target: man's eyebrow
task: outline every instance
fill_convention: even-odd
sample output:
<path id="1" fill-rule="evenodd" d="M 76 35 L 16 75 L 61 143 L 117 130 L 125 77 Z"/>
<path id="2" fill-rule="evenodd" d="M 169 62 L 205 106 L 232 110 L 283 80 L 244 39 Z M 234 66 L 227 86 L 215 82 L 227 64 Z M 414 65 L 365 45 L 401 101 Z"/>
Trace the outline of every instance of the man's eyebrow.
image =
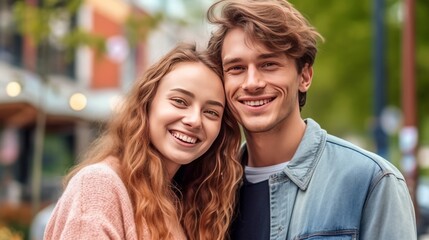
<path id="1" fill-rule="evenodd" d="M 224 68 L 226 65 L 232 64 L 238 62 L 242 61 L 241 60 L 241 58 L 225 58 L 227 59 L 223 59 L 223 64 L 222 64 Z"/>
<path id="2" fill-rule="evenodd" d="M 272 58 L 276 58 L 283 57 L 284 55 L 283 53 L 275 52 L 273 53 L 267 53 L 261 54 L 257 57 L 259 58 L 264 59 Z"/>
<path id="3" fill-rule="evenodd" d="M 282 53 L 278 52 L 274 52 L 272 53 L 263 53 L 257 56 L 259 57 L 256 58 L 261 59 L 278 58 L 282 57 L 285 55 Z M 236 57 L 238 58 L 227 58 L 223 59 L 223 67 L 225 67 L 227 65 L 239 62 L 243 59 Z"/>
<path id="4" fill-rule="evenodd" d="M 174 91 L 182 93 L 189 96 L 193 98 L 195 98 L 195 94 L 194 94 L 191 92 L 181 88 L 173 88 L 175 89 L 171 89 L 171 91 Z M 205 103 L 212 105 L 219 106 L 223 108 L 224 108 L 224 106 L 221 102 L 213 100 L 209 100 Z"/>

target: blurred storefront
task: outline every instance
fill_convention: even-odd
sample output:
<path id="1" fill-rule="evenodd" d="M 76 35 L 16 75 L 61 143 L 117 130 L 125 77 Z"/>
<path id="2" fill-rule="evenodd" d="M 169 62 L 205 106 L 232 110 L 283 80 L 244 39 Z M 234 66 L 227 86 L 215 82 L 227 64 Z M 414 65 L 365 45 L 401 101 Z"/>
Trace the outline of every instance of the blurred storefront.
<path id="1" fill-rule="evenodd" d="M 9 0 L 0 2 L 0 187 L 0 203 L 21 204 L 31 201 L 32 161 L 34 153 L 37 117 L 42 110 L 46 115 L 42 162 L 41 199 L 43 204 L 47 204 L 57 198 L 61 189 L 61 177 L 87 147 L 119 105 L 123 95 L 129 88 L 136 77 L 147 67 L 146 56 L 146 44 L 143 40 L 132 46 L 128 43 L 124 25 L 128 16 L 133 13 L 146 14 L 143 9 L 121 0 L 86 0 L 70 22 L 62 22 L 57 19 L 52 22 L 53 34 L 65 34 L 69 29 L 79 27 L 106 39 L 106 52 L 99 56 L 89 47 L 80 47 L 75 53 L 72 61 L 68 61 L 65 51 L 53 35 L 49 48 L 49 58 L 41 58 L 38 47 L 31 44 L 31 39 L 18 33 L 13 21 L 13 6 L 16 1 Z M 49 65 L 47 80 L 43 81 L 35 69 L 43 61 Z M 37 0 L 26 0 L 35 6 L 39 4 Z"/>
<path id="2" fill-rule="evenodd" d="M 62 178 L 102 129 L 111 116 L 119 109 L 121 100 L 137 77 L 143 74 L 147 67 L 179 42 L 195 42 L 201 48 L 205 46 L 208 36 L 207 25 L 201 21 L 199 12 L 204 12 L 208 6 L 209 0 L 199 1 L 159 1 L 127 0 L 84 0 L 78 11 L 67 21 L 58 18 L 48 21 L 53 34 L 49 38 L 49 57 L 43 55 L 40 46 L 34 46 L 34 42 L 27 36 L 20 34 L 14 20 L 13 8 L 19 0 L 0 0 L 0 233 L 9 232 L 13 234 L 28 236 L 34 232 L 44 232 L 39 226 L 43 226 L 35 212 L 47 206 L 51 206 L 60 195 L 62 190 Z M 106 51 L 100 55 L 94 49 L 87 47 L 79 47 L 73 53 L 72 61 L 68 61 L 70 56 L 58 40 L 64 35 L 78 28 L 102 37 L 105 41 Z M 43 147 L 41 161 L 37 161 L 40 130 L 40 115 L 45 116 L 43 136 Z M 158 25 L 149 24 L 135 25 L 144 15 L 156 20 L 160 13 L 168 17 L 161 19 Z M 47 65 L 49 70 L 43 78 L 38 70 L 40 64 Z M 37 0 L 23 0 L 36 7 L 47 1 Z M 53 0 L 61 5 L 75 0 Z M 155 10 L 147 6 L 151 2 L 161 7 Z M 41 166 L 41 174 L 35 174 L 35 166 Z M 134 29 L 130 29 L 130 17 L 135 17 L 131 23 Z M 198 13 L 192 17 L 188 12 Z M 167 5 L 173 8 L 167 12 Z M 32 239 L 38 239 L 35 235 L 31 235 Z M 36 198 L 40 203 L 34 204 Z M 136 32 L 144 34 L 140 37 Z"/>

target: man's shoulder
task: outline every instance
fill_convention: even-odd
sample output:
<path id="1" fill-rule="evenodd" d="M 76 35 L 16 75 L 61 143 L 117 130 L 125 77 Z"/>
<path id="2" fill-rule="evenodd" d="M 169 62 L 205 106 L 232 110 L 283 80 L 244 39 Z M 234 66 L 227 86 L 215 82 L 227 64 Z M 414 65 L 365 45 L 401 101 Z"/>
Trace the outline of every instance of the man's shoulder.
<path id="1" fill-rule="evenodd" d="M 329 155 L 334 155 L 342 161 L 347 161 L 347 165 L 353 168 L 360 166 L 365 166 L 373 168 L 376 172 L 377 170 L 385 174 L 393 174 L 399 178 L 403 178 L 401 172 L 390 162 L 386 159 L 375 153 L 367 150 L 351 142 L 333 135 L 328 134 L 326 142 L 326 149 Z"/>

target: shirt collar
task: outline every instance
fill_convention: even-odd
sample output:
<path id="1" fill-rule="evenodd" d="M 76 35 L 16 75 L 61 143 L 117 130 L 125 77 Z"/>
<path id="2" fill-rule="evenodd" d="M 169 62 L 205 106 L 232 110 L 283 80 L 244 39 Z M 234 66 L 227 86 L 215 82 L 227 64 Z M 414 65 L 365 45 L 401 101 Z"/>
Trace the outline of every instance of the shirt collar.
<path id="1" fill-rule="evenodd" d="M 306 190 L 313 174 L 316 166 L 322 154 L 323 149 L 326 142 L 326 138 L 327 134 L 325 130 L 321 129 L 320 125 L 312 119 L 309 118 L 304 120 L 306 123 L 306 128 L 302 139 L 294 155 L 288 165 L 284 169 L 283 171 L 291 181 L 292 181 L 302 190 Z M 241 147 L 241 151 L 240 155 L 243 163 L 247 160 L 247 150 L 244 142 Z"/>

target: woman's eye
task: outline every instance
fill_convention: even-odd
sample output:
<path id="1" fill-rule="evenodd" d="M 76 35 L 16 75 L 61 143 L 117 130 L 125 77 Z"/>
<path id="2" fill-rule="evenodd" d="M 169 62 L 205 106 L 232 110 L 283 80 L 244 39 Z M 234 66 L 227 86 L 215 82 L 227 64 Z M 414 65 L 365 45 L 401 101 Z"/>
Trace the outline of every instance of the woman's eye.
<path id="1" fill-rule="evenodd" d="M 219 116 L 218 112 L 211 110 L 206 110 L 208 111 L 204 111 L 211 116 L 215 117 L 219 117 Z"/>
<path id="2" fill-rule="evenodd" d="M 180 105 L 186 106 L 186 101 L 182 100 L 184 99 L 177 98 L 173 98 L 172 100 L 175 104 Z"/>

